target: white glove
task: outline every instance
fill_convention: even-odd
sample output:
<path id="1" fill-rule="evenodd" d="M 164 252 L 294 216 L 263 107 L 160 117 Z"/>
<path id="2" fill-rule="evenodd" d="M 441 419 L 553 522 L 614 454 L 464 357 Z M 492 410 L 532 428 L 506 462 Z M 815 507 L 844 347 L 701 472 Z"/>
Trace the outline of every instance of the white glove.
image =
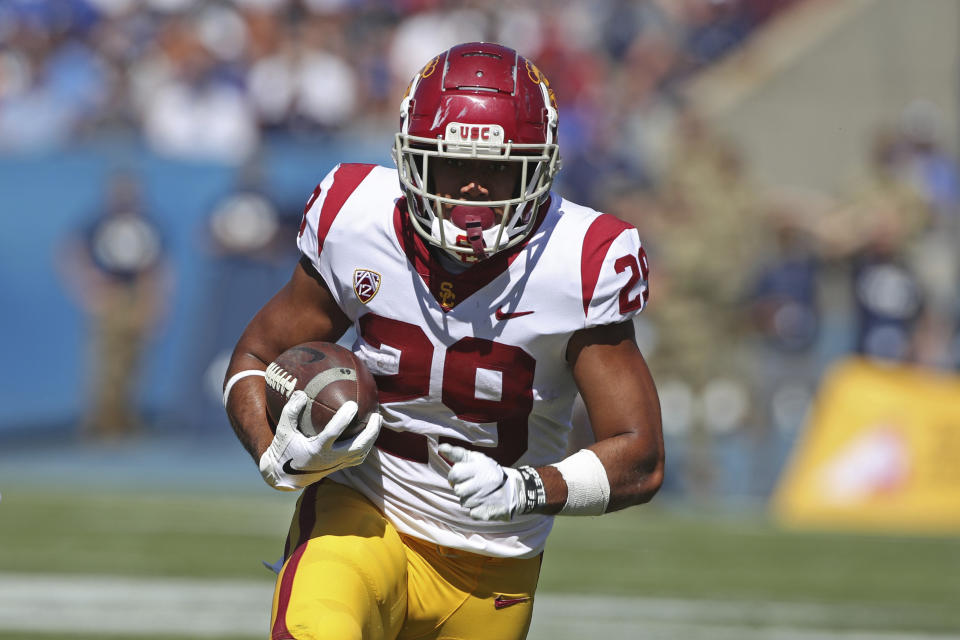
<path id="1" fill-rule="evenodd" d="M 297 428 L 300 416 L 308 401 L 308 397 L 302 390 L 294 392 L 282 410 L 272 442 L 259 461 L 259 469 L 265 481 L 275 489 L 290 491 L 301 489 L 338 470 L 362 463 L 372 447 L 380 431 L 381 417 L 377 412 L 372 413 L 364 429 L 352 439 L 338 443 L 334 442 L 352 421 L 359 409 L 355 401 L 345 402 L 318 434 L 311 437 L 304 436 Z"/>
<path id="2" fill-rule="evenodd" d="M 483 453 L 444 443 L 438 447 L 438 451 L 453 464 L 448 474 L 448 481 L 463 507 L 469 510 L 470 516 L 479 520 L 509 520 L 516 514 L 525 512 L 527 504 L 523 478 L 517 469 L 502 466 Z"/>

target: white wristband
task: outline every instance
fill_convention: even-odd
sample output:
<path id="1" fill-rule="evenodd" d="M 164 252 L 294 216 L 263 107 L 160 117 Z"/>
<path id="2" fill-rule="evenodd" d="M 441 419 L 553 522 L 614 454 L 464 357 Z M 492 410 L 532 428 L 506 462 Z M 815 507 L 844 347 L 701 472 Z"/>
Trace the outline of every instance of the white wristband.
<path id="1" fill-rule="evenodd" d="M 553 465 L 559 470 L 566 483 L 568 493 L 566 503 L 559 513 L 563 515 L 601 515 L 606 511 L 610 497 L 610 486 L 606 471 L 602 463 L 595 453 L 588 449 L 582 449 L 576 453 Z"/>
<path id="2" fill-rule="evenodd" d="M 258 376 L 265 377 L 265 371 L 261 370 L 244 370 L 233 375 L 227 382 L 224 388 L 223 395 L 223 406 L 226 408 L 230 392 L 233 386 L 241 379 L 251 376 Z"/>

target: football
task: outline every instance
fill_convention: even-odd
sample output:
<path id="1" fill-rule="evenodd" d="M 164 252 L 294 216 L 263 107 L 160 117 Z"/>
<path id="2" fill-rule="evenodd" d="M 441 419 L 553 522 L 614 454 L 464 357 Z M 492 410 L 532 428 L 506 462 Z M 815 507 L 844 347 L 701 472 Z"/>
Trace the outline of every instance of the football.
<path id="1" fill-rule="evenodd" d="M 295 390 L 303 390 L 311 400 L 303 412 L 298 426 L 303 435 L 312 436 L 319 432 L 343 403 L 350 400 L 357 402 L 359 408 L 357 416 L 336 441 L 346 440 L 358 434 L 366 424 L 368 418 L 378 407 L 376 383 L 371 373 L 351 351 L 333 343 L 316 341 L 297 345 L 280 354 L 267 368 L 265 375 L 267 410 L 271 425 L 274 429 L 284 406 Z"/>

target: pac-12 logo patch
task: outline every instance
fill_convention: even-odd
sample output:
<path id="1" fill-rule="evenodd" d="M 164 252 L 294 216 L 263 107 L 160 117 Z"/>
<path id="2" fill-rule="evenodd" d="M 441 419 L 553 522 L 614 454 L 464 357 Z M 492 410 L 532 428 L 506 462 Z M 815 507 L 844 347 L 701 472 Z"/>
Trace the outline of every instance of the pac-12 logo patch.
<path id="1" fill-rule="evenodd" d="M 355 269 L 353 276 L 353 287 L 358 298 L 362 303 L 367 304 L 378 292 L 381 281 L 381 275 L 374 271 L 363 269 Z"/>

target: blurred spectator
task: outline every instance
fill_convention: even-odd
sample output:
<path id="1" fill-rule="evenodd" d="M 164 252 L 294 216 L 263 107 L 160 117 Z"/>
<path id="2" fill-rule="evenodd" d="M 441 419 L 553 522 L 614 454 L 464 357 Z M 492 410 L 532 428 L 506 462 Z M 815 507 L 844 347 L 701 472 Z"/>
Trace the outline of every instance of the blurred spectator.
<path id="1" fill-rule="evenodd" d="M 229 48 L 237 43 L 224 42 L 202 32 L 207 22 L 201 21 L 196 25 L 184 18 L 169 21 L 162 30 L 155 48 L 144 63 L 146 73 L 154 78 L 153 83 L 142 87 L 137 100 L 144 123 L 144 132 L 148 142 L 159 152 L 176 156 L 233 163 L 240 163 L 256 149 L 259 138 L 255 114 L 244 93 L 241 81 L 234 74 L 227 60 L 215 56 L 231 56 L 240 52 Z M 243 38 L 242 22 L 230 22 L 236 30 L 230 37 Z"/>
<path id="2" fill-rule="evenodd" d="M 754 338 L 747 343 L 751 365 L 749 375 L 755 412 L 744 466 L 749 469 L 750 492 L 761 496 L 766 492 L 778 474 L 781 461 L 769 452 L 778 450 L 776 442 L 791 441 L 800 430 L 815 392 L 819 377 L 818 346 L 822 326 L 820 285 L 823 275 L 822 262 L 812 238 L 804 231 L 802 221 L 812 216 L 827 203 L 818 195 L 805 192 L 783 193 L 767 198 L 762 224 L 769 227 L 771 240 L 758 257 L 757 268 L 745 302 L 752 313 Z"/>
<path id="3" fill-rule="evenodd" d="M 923 300 L 918 282 L 914 275 L 898 256 L 894 244 L 876 243 L 868 246 L 853 257 L 852 285 L 855 310 L 856 351 L 866 356 L 893 361 L 908 361 L 912 355 L 912 336 L 923 307 Z"/>
<path id="4" fill-rule="evenodd" d="M 914 341 L 914 359 L 923 365 L 940 368 L 954 368 L 957 362 L 952 353 L 960 310 L 957 293 L 960 289 L 960 258 L 956 249 L 960 242 L 960 170 L 955 159 L 944 150 L 941 141 L 945 139 L 943 113 L 929 101 L 917 100 L 906 107 L 901 120 L 901 131 L 904 149 L 903 173 L 919 193 L 929 211 L 929 218 L 924 230 L 907 250 L 906 261 L 916 277 L 926 303 Z"/>
<path id="5" fill-rule="evenodd" d="M 225 421 L 221 399 L 223 378 L 235 340 L 256 311 L 288 277 L 296 261 L 296 245 L 290 240 L 297 234 L 301 211 L 281 207 L 266 185 L 261 156 L 255 155 L 238 171 L 237 184 L 213 204 L 204 233 L 204 248 L 209 260 L 201 275 L 203 292 L 201 310 L 192 326 L 191 358 L 181 391 L 184 424 L 200 428 Z"/>
<path id="6" fill-rule="evenodd" d="M 854 347 L 857 352 L 873 357 L 901 361 L 914 358 L 913 332 L 922 310 L 923 290 L 908 259 L 911 250 L 930 223 L 930 210 L 920 192 L 903 171 L 905 147 L 897 131 L 881 127 L 876 134 L 871 152 L 868 175 L 841 207 L 834 209 L 807 229 L 816 237 L 826 255 L 841 261 L 847 267 L 854 315 Z"/>
<path id="7" fill-rule="evenodd" d="M 257 61 L 251 70 L 249 81 L 250 91 L 261 120 L 265 125 L 275 128 L 282 125 L 305 131 L 331 131 L 343 127 L 355 114 L 358 101 L 359 86 L 354 69 L 343 58 L 347 52 L 342 27 L 336 18 L 327 16 L 305 16 L 292 35 L 293 39 L 282 44 L 275 54 Z"/>
<path id="8" fill-rule="evenodd" d="M 50 78 L 48 65 L 50 52 L 48 40 L 41 35 L 19 34 L 13 47 L 0 51 L 0 149 L 11 150 L 21 150 L 55 146 L 67 142 L 71 137 L 77 125 L 78 105 L 71 102 L 59 100 Z"/>
<path id="9" fill-rule="evenodd" d="M 960 169 L 955 161 L 941 146 L 945 136 L 943 114 L 937 106 L 927 100 L 915 100 L 905 109 L 901 120 L 901 131 L 903 147 L 903 170 L 925 200 L 934 217 L 931 223 L 944 229 L 955 222 L 960 211 Z"/>
<path id="10" fill-rule="evenodd" d="M 642 173 L 655 181 L 663 180 L 668 169 L 666 165 L 673 153 L 670 146 L 677 125 L 678 111 L 682 111 L 673 87 L 671 73 L 678 63 L 680 55 L 677 41 L 663 31 L 642 32 L 627 51 L 623 66 L 615 71 L 610 83 L 611 93 L 607 115 L 618 155 L 631 158 Z"/>
<path id="11" fill-rule="evenodd" d="M 691 443 L 686 466 L 693 494 L 705 494 L 715 482 L 711 457 L 712 439 L 745 427 L 751 416 L 749 367 L 744 363 L 744 340 L 749 332 L 749 314 L 744 305 L 764 234 L 753 191 L 745 175 L 736 148 L 715 134 L 692 110 L 682 115 L 666 180 L 659 189 L 659 214 L 645 226 L 645 244 L 651 252 L 651 295 L 658 297 L 648 310 L 656 331 L 656 347 L 648 361 L 674 412 L 664 411 L 664 432 L 684 436 Z"/>
<path id="12" fill-rule="evenodd" d="M 144 425 L 136 400 L 144 349 L 163 313 L 168 291 L 168 277 L 165 250 L 160 232 L 145 212 L 136 177 L 126 173 L 117 173 L 110 178 L 106 203 L 93 222 L 69 240 L 60 265 L 64 280 L 92 322 L 92 355 L 88 380 L 90 402 L 83 424 L 84 434 L 103 439 L 115 439 L 136 433 Z"/>
<path id="13" fill-rule="evenodd" d="M 768 253 L 758 264 L 755 283 L 750 294 L 755 322 L 759 334 L 770 348 L 783 353 L 798 353 L 807 352 L 814 347 L 819 334 L 820 316 L 817 288 L 820 268 L 820 261 L 814 244 L 797 219 L 806 213 L 802 211 L 794 211 L 790 203 L 784 202 L 771 205 L 772 209 L 767 217 L 772 229 L 773 242 L 767 247 Z"/>
<path id="14" fill-rule="evenodd" d="M 435 11 L 414 12 L 402 19 L 396 27 L 389 52 L 390 64 L 396 87 L 395 95 L 402 95 L 403 89 L 413 76 L 432 58 L 456 43 L 482 40 L 486 37 L 488 28 L 487 17 L 482 11 L 466 8 L 451 11 L 451 6 L 443 10 L 437 6 Z M 437 4 L 455 5 L 451 1 Z"/>
<path id="15" fill-rule="evenodd" d="M 719 58 L 737 46 L 747 35 L 751 28 L 748 12 L 743 11 L 739 0 L 684 0 L 678 3 L 685 28 L 684 49 L 691 69 L 699 68 Z"/>

